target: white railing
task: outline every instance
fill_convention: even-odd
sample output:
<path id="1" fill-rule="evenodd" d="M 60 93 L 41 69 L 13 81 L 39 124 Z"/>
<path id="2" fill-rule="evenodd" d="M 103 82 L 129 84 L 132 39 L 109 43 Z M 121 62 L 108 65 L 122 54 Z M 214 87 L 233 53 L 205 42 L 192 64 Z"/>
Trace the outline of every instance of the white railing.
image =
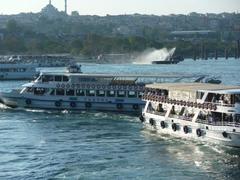
<path id="1" fill-rule="evenodd" d="M 197 120 L 196 122 L 198 123 L 210 125 L 217 126 L 227 126 L 236 127 L 240 127 L 240 122 L 232 122 L 218 121 L 211 121 L 198 119 Z"/>

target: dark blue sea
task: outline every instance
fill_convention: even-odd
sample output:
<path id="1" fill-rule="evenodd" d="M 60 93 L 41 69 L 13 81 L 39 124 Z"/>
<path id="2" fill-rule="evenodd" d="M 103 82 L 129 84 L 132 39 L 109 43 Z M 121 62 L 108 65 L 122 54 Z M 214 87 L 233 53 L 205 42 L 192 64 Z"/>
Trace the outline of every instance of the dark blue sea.
<path id="1" fill-rule="evenodd" d="M 154 132 L 144 129 L 137 116 L 131 115 L 127 115 L 110 112 L 84 112 L 50 111 L 34 110 L 12 109 L 0 106 L 0 179 L 95 179 L 185 179 L 239 179 L 240 175 L 240 149 L 208 144 L 203 144 L 196 142 L 173 138 L 169 136 L 162 136 L 158 135 Z M 227 60 L 216 60 L 200 61 L 186 60 L 176 65 L 136 65 L 131 64 L 111 65 L 82 64 L 82 71 L 90 73 L 116 73 L 125 74 L 129 73 L 140 74 L 179 74 L 183 73 L 194 74 L 205 74 L 215 76 L 221 79 L 224 84 L 236 85 L 240 85 L 240 60 L 229 59 Z M 0 84 L 0 91 L 6 91 L 19 87 L 27 81 L 2 81 Z M 53 69 L 42 69 L 45 71 L 54 70 Z"/>

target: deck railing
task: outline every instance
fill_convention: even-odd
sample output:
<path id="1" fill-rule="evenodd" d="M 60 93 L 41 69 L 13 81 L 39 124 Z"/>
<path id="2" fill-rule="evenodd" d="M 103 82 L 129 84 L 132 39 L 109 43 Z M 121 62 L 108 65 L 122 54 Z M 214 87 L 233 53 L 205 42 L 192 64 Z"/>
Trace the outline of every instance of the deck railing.
<path id="1" fill-rule="evenodd" d="M 240 122 L 233 122 L 219 121 L 213 121 L 205 120 L 197 119 L 196 123 L 197 122 L 198 123 L 210 125 L 217 126 L 227 126 L 236 127 L 240 127 Z"/>

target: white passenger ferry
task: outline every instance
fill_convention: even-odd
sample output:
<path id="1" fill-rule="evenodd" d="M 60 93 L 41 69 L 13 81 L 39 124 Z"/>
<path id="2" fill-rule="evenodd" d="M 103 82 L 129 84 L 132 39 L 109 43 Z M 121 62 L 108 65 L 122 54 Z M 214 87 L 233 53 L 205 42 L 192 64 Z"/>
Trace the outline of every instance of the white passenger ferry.
<path id="1" fill-rule="evenodd" d="M 146 127 L 157 131 L 162 134 L 168 134 L 179 137 L 209 142 L 217 143 L 230 146 L 240 147 L 240 86 L 229 86 L 198 83 L 164 83 L 160 84 L 154 84 L 146 86 L 143 98 L 146 102 L 145 107 L 140 119 L 146 126 Z"/>
<path id="2" fill-rule="evenodd" d="M 37 72 L 36 70 L 37 66 L 33 64 L 24 64 L 18 63 L 20 64 L 10 63 L 0 63 L 0 80 L 31 80 L 35 78 L 36 78 Z"/>
<path id="3" fill-rule="evenodd" d="M 23 88 L 18 90 L 14 90 L 10 93 L 4 92 L 0 93 L 0 102 L 10 107 L 19 107 L 39 109 L 74 110 L 101 110 L 108 111 L 131 112 L 136 112 L 140 113 L 145 103 L 141 98 L 145 87 L 146 82 L 140 79 L 153 78 L 155 81 L 157 77 L 163 79 L 190 78 L 194 76 L 190 75 L 161 75 L 157 76 L 153 75 L 149 76 L 129 75 L 92 74 L 87 74 L 81 73 L 79 68 L 76 66 L 69 67 L 69 72 L 65 73 L 52 73 L 44 72 L 33 82 L 25 84 Z"/>

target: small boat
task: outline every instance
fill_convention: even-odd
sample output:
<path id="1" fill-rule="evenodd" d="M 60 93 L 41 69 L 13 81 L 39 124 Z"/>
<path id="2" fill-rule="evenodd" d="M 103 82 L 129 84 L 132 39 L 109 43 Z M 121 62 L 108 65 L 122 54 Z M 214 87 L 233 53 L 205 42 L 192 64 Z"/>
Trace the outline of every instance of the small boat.
<path id="1" fill-rule="evenodd" d="M 0 63 L 0 80 L 31 80 L 37 77 L 35 76 L 38 75 L 36 68 L 37 66 L 33 64 L 26 64 L 4 63 Z"/>
<path id="2" fill-rule="evenodd" d="M 147 83 L 146 79 L 156 80 L 158 78 L 162 80 L 181 78 L 192 78 L 192 75 L 148 75 L 134 75 L 100 74 L 90 74 L 82 73 L 79 66 L 73 65 L 68 68 L 68 72 L 42 72 L 38 78 L 34 81 L 23 85 L 23 88 L 15 90 L 11 92 L 0 92 L 0 98 L 2 103 L 10 107 L 19 107 L 37 109 L 73 110 L 94 110 L 126 112 L 134 112 L 141 113 L 143 106 L 144 108 L 145 103 L 141 98 Z"/>
<path id="3" fill-rule="evenodd" d="M 213 84 L 199 83 L 163 83 L 157 84 L 146 85 L 145 91 L 142 99 L 147 102 L 140 118 L 140 119 L 146 127 L 156 131 L 161 134 L 168 134 L 177 137 L 188 139 L 193 139 L 199 141 L 213 143 L 235 147 L 240 147 L 240 86 L 229 86 Z"/>
<path id="4" fill-rule="evenodd" d="M 136 81 L 137 77 L 111 75 L 105 74 L 86 74 L 77 72 L 76 67 L 69 67 L 70 72 L 62 73 L 41 73 L 39 77 L 34 81 L 30 83 L 24 84 L 22 89 L 13 90 L 9 93 L 5 92 L 0 92 L 0 102 L 10 107 L 14 108 L 19 107 L 24 108 L 37 109 L 70 110 L 70 111 L 81 110 L 98 110 L 107 111 L 130 112 L 136 112 L 140 113 L 143 107 L 145 102 L 140 99 L 143 93 L 145 84 Z"/>
<path id="5" fill-rule="evenodd" d="M 165 59 L 163 60 L 152 61 L 152 64 L 176 64 L 184 60 L 185 59 L 181 56 L 170 56 Z"/>

